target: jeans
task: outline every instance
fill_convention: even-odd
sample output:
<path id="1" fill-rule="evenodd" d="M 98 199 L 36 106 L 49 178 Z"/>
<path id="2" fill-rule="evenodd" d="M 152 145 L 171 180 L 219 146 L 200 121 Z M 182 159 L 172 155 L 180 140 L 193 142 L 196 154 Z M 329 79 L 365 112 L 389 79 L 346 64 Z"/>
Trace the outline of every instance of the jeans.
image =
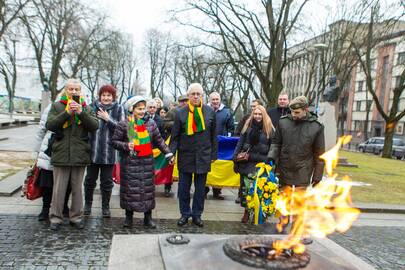
<path id="1" fill-rule="evenodd" d="M 188 218 L 191 217 L 201 217 L 204 209 L 205 193 L 205 187 L 207 176 L 207 174 L 201 174 L 185 173 L 179 172 L 179 181 L 178 194 L 180 210 L 181 215 Z M 190 209 L 190 190 L 193 176 L 194 174 L 194 184 L 195 190 L 194 192 L 192 209 Z"/>

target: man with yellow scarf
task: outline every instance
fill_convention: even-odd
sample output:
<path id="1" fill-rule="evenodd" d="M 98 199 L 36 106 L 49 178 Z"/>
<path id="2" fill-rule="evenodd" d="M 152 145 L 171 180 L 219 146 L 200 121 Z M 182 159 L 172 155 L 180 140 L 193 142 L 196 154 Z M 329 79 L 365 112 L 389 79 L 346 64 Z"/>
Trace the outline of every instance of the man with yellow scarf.
<path id="1" fill-rule="evenodd" d="M 171 133 L 170 149 L 173 154 L 178 152 L 177 158 L 179 174 L 179 181 L 178 194 L 181 217 L 178 221 L 178 226 L 183 226 L 187 224 L 190 217 L 195 225 L 202 227 L 203 223 L 201 217 L 204 208 L 205 192 L 205 186 L 207 177 L 207 173 L 211 170 L 211 163 L 217 159 L 216 117 L 214 111 L 208 106 L 203 103 L 203 87 L 198 83 L 192 83 L 188 88 L 187 93 L 189 100 L 188 106 L 184 106 L 176 112 L 175 118 Z M 193 177 L 195 189 L 192 208 L 190 208 L 190 190 Z"/>

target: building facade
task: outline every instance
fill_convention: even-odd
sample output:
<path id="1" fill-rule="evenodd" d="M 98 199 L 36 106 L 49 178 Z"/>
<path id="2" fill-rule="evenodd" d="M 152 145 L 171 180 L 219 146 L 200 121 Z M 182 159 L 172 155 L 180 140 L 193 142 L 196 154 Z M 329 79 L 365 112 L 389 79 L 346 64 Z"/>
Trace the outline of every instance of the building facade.
<path id="1" fill-rule="evenodd" d="M 353 135 L 353 142 L 357 143 L 372 136 L 384 136 L 385 122 L 376 108 L 370 92 L 366 90 L 366 77 L 360 63 L 353 58 L 353 53 L 349 54 L 349 47 L 347 41 L 337 43 L 334 35 L 340 34 L 344 31 L 349 32 L 347 27 L 357 27 L 357 34 L 362 38 L 358 31 L 359 27 L 367 28 L 357 24 L 344 21 L 340 21 L 330 25 L 330 31 L 324 34 L 290 48 L 288 54 L 290 58 L 287 66 L 283 73 L 283 82 L 285 90 L 290 94 L 291 98 L 300 95 L 306 95 L 312 100 L 312 104 L 315 108 L 318 89 L 325 89 L 329 76 L 336 75 L 338 79 L 338 85 L 342 90 L 337 107 L 338 115 L 338 135 L 349 134 Z M 392 104 L 393 90 L 400 82 L 400 76 L 405 67 L 405 22 L 400 22 L 384 34 L 382 25 L 377 25 L 376 30 L 382 32 L 374 35 L 379 36 L 378 43 L 371 48 L 371 74 L 373 87 L 384 110 L 388 114 Z M 395 127 L 395 137 L 399 137 L 405 140 L 404 124 L 405 118 L 402 118 Z M 399 112 L 405 110 L 405 90 L 401 95 L 398 107 Z M 339 54 L 336 53 L 336 48 L 340 45 Z M 367 134 L 364 133 L 367 119 Z M 346 53 L 344 47 L 348 48 Z"/>

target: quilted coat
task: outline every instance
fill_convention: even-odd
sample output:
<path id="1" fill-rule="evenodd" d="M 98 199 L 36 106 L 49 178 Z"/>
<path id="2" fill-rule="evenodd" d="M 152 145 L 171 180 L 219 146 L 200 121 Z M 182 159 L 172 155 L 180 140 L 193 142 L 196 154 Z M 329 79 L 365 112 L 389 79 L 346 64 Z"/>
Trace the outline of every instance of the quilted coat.
<path id="1" fill-rule="evenodd" d="M 122 209 L 139 212 L 146 212 L 155 208 L 155 197 L 154 174 L 154 161 L 152 155 L 144 157 L 132 156 L 130 154 L 130 150 L 128 146 L 128 121 L 126 120 L 118 123 L 112 138 L 112 146 L 119 151 L 121 156 L 120 167 L 121 165 L 120 196 L 120 205 Z M 163 153 L 168 154 L 170 151 L 160 134 L 156 123 L 152 120 L 146 118 L 145 124 L 151 139 L 152 147 L 155 148 L 159 148 Z"/>

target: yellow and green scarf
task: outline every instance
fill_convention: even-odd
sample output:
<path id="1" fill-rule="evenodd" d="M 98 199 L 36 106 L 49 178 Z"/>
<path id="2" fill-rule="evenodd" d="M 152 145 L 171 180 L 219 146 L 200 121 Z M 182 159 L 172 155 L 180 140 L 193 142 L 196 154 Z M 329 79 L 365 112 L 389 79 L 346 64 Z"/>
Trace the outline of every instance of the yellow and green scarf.
<path id="1" fill-rule="evenodd" d="M 205 123 L 202 111 L 202 108 L 203 104 L 201 100 L 200 106 L 196 107 L 192 105 L 189 100 L 188 104 L 189 110 L 188 116 L 186 122 L 186 135 L 192 136 L 194 133 L 201 132 L 205 130 Z"/>
<path id="2" fill-rule="evenodd" d="M 128 120 L 129 124 L 128 133 L 129 142 L 133 142 L 134 144 L 134 148 L 133 150 L 137 152 L 137 156 L 148 156 L 152 154 L 152 148 L 150 136 L 142 119 L 136 119 L 135 120 L 133 116 L 128 116 Z"/>
<path id="3" fill-rule="evenodd" d="M 73 111 L 73 114 L 70 120 L 65 122 L 63 126 L 64 129 L 72 125 L 72 124 L 74 120 L 77 125 L 81 125 L 81 122 L 78 116 Z M 69 106 L 72 101 L 73 100 L 66 95 L 63 95 L 60 100 L 61 103 L 65 105 L 65 110 L 68 111 Z M 81 105 L 83 110 L 85 109 L 86 105 L 86 103 L 83 97 L 81 95 L 80 98 L 80 105 Z"/>

